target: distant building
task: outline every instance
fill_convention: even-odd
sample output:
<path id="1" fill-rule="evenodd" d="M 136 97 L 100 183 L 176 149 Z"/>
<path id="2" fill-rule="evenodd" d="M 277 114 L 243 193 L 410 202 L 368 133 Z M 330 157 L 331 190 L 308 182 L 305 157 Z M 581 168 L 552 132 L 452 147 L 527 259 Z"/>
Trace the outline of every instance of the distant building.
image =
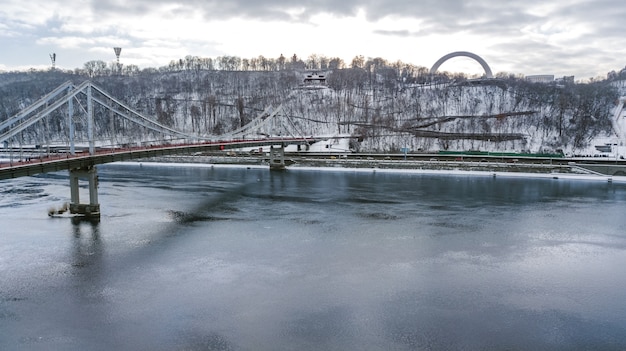
<path id="1" fill-rule="evenodd" d="M 311 71 L 313 72 L 307 72 L 305 73 L 303 83 L 306 85 L 326 85 L 326 78 L 327 74 L 323 72 Z"/>
<path id="2" fill-rule="evenodd" d="M 558 78 L 555 80 L 557 84 L 572 84 L 575 82 L 574 77 L 575 76 L 565 76 L 561 78 Z"/>
<path id="3" fill-rule="evenodd" d="M 530 75 L 525 77 L 526 80 L 533 83 L 552 83 L 554 80 L 554 75 Z"/>
<path id="4" fill-rule="evenodd" d="M 613 70 L 607 73 L 607 80 L 614 80 L 618 78 L 618 73 L 614 70 Z"/>

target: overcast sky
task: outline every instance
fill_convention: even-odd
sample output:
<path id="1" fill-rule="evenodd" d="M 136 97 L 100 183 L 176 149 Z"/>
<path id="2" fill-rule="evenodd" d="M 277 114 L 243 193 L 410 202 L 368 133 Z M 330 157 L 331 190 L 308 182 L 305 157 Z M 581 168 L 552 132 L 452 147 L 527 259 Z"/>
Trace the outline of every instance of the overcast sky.
<path id="1" fill-rule="evenodd" d="M 114 46 L 122 47 L 121 63 L 149 67 L 159 67 L 189 55 L 205 57 L 236 56 L 243 58 L 291 56 L 295 54 L 304 59 L 312 54 L 343 58 L 348 64 L 354 56 L 381 57 L 389 61 L 401 61 L 430 68 L 440 57 L 455 51 L 469 51 L 481 56 L 495 72 L 534 74 L 575 75 L 576 80 L 599 76 L 626 67 L 626 2 L 622 0 L 305 0 L 74 0 L 2 0 L 0 7 L 0 70 L 9 70 L 50 67 L 50 53 L 57 53 L 57 68 L 74 69 L 91 60 L 115 61 Z M 481 66 L 470 58 L 456 57 L 444 63 L 439 70 L 472 74 L 483 72 Z"/>

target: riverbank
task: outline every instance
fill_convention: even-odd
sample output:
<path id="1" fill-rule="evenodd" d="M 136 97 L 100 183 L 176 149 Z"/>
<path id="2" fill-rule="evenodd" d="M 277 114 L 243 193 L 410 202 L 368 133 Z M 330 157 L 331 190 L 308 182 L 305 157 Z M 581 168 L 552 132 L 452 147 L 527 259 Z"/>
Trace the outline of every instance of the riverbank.
<path id="1" fill-rule="evenodd" d="M 606 175 L 586 169 L 574 164 L 526 163 L 522 161 L 471 160 L 445 161 L 435 159 L 427 160 L 403 160 L 338 157 L 305 157 L 300 156 L 286 158 L 287 170 L 305 170 L 322 169 L 338 171 L 426 173 L 435 174 L 467 174 L 488 176 L 519 177 L 592 180 L 609 182 L 616 181 L 626 183 L 626 177 Z M 197 155 L 195 156 L 174 156 L 160 157 L 142 160 L 142 163 L 146 163 L 204 165 L 228 167 L 270 167 L 267 158 L 257 156 Z"/>

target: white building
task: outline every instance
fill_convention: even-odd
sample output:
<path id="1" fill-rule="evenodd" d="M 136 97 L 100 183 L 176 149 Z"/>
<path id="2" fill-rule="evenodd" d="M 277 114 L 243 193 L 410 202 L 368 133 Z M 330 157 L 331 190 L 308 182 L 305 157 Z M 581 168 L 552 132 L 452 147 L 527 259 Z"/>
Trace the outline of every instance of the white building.
<path id="1" fill-rule="evenodd" d="M 529 75 L 525 77 L 526 80 L 533 83 L 550 83 L 554 81 L 554 75 Z"/>

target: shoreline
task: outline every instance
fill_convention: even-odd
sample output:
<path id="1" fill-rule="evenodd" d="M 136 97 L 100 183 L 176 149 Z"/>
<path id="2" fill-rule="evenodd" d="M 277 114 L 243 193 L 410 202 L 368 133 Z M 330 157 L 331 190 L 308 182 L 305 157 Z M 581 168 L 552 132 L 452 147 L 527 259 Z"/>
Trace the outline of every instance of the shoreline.
<path id="1" fill-rule="evenodd" d="M 456 175 L 511 178 L 532 178 L 578 180 L 626 183 L 626 176 L 606 175 L 567 165 L 532 164 L 526 163 L 477 162 L 435 161 L 364 160 L 337 159 L 309 159 L 292 162 L 287 166 L 286 171 L 324 171 L 370 173 L 392 173 L 446 175 Z M 134 161 L 117 162 L 116 164 L 140 165 L 200 167 L 207 168 L 227 168 L 268 169 L 270 165 L 261 158 L 251 157 L 211 156 L 170 156 Z"/>

